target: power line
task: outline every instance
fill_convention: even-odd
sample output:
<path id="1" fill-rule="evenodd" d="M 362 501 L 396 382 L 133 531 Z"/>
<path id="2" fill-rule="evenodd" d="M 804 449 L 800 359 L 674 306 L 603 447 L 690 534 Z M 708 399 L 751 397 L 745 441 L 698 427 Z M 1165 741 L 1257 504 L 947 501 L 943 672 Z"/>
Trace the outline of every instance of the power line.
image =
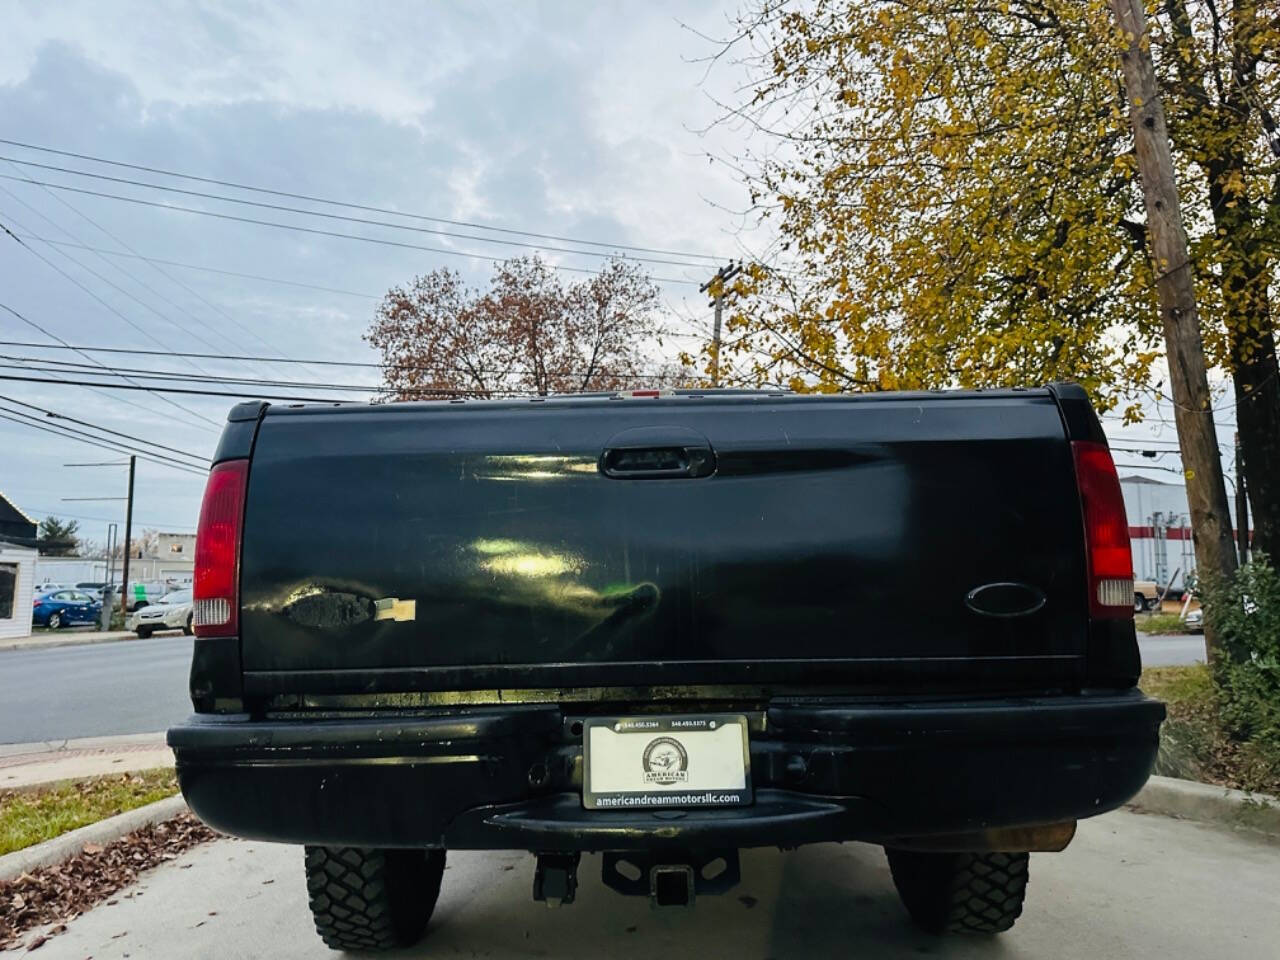
<path id="1" fill-rule="evenodd" d="M 71 349 L 103 369 L 108 369 L 86 352 L 81 351 L 69 344 L 64 340 L 41 325 L 31 320 L 18 311 L 0 301 L 0 309 L 4 310 L 24 323 L 53 340 L 57 341 L 61 348 Z M 158 412 L 124 398 L 113 398 L 154 415 Z M 196 425 L 197 429 L 208 430 L 208 428 Z M 0 229 L 8 230 L 0 223 Z M 162 396 L 158 398 L 168 400 Z M 49 349 L 58 349 L 50 346 Z M 102 392 L 95 389 L 95 392 Z"/>
<path id="2" fill-rule="evenodd" d="M 145 330 L 91 290 L 86 286 L 15 235 L 4 224 L 0 223 L 0 228 L 23 249 L 29 252 L 76 286 L 130 326 L 149 337 Z M 172 406 L 215 426 L 221 426 L 214 421 L 166 397 L 160 397 L 164 401 Z"/>
<path id="3" fill-rule="evenodd" d="M 423 391 L 432 393 L 451 388 L 419 387 L 393 387 L 387 384 L 362 384 L 257 378 L 215 374 L 191 374 L 185 371 L 159 370 L 151 368 L 113 366 L 109 368 L 115 374 L 129 374 L 132 379 L 144 380 L 151 379 L 311 388 L 379 393 L 391 389 L 401 392 Z M 364 364 L 356 362 L 295 360 L 249 356 L 200 355 L 212 359 L 234 360 L 245 362 L 323 363 L 341 366 L 369 366 L 380 369 L 413 370 L 485 374 L 508 373 L 515 375 L 531 375 L 535 371 L 517 368 L 506 370 L 402 364 L 390 365 L 384 368 L 376 364 Z M 0 363 L 0 367 L 30 369 L 40 372 L 66 372 L 98 375 L 99 366 L 40 357 L 18 356 L 0 353 L 0 360 L 13 361 L 20 366 Z M 615 379 L 646 381 L 663 379 L 664 373 L 611 373 Z M 556 371 L 562 376 L 584 377 L 585 370 Z M 165 355 L 163 351 L 147 351 L 147 355 Z M 26 344 L 31 348 L 40 349 L 42 344 Z M 132 352 L 117 349 L 111 352 Z M 9 343 L 0 340 L 0 346 Z"/>
<path id="4" fill-rule="evenodd" d="M 606 248 L 716 261 L 720 258 L 714 255 L 645 247 L 627 244 L 597 241 L 514 229 L 402 211 L 250 185 L 232 181 L 181 173 L 159 168 L 113 160 L 91 155 L 40 146 L 19 141 L 0 138 L 0 143 L 40 152 L 58 155 L 107 165 L 263 194 L 407 218 L 421 221 L 482 230 L 509 235 Z M 45 166 L 29 161 L 15 161 L 36 166 Z M 74 171 L 89 176 L 95 176 L 81 171 Z"/>
<path id="5" fill-rule="evenodd" d="M 22 341 L 12 341 L 0 340 L 0 346 L 19 347 L 33 349 L 68 349 L 76 352 L 122 354 L 153 356 L 188 356 L 206 359 L 248 362 L 265 362 L 382 369 L 430 369 L 427 365 L 397 364 L 386 365 L 371 361 L 347 361 L 277 357 L 266 357 L 253 355 L 231 354 L 187 353 L 137 348 L 72 345 L 52 345 Z"/>
<path id="6" fill-rule="evenodd" d="M 53 510 L 36 505 L 28 505 L 24 508 L 32 513 L 61 518 L 66 517 L 71 519 L 84 520 L 107 523 L 118 523 L 118 520 L 107 518 L 66 513 L 60 510 Z M 195 532 L 196 528 L 184 525 L 167 524 L 138 520 L 137 522 L 143 527 L 175 532 Z"/>
<path id="7" fill-rule="evenodd" d="M 78 267 L 119 293 L 127 297 L 187 335 L 213 349 L 217 349 L 216 345 L 210 342 L 194 331 L 182 325 L 129 291 L 110 280 L 105 277 L 68 253 L 64 250 L 59 249 L 55 251 L 61 256 L 69 260 Z M 3 187 L 0 187 L 0 190 L 39 216 L 59 229 L 63 229 L 53 221 Z M 158 338 L 151 334 L 149 334 L 133 321 L 126 318 L 117 312 L 118 315 L 133 327 L 145 336 L 164 345 Z M 28 228 L 23 225 L 12 216 L 5 214 L 7 219 L 18 226 L 25 231 L 30 232 Z M 133 280 L 132 276 L 117 265 L 111 264 L 108 260 L 108 265 L 118 270 Z M 189 361 L 186 362 L 196 370 L 202 370 L 199 366 Z M 95 296 L 96 299 L 105 306 L 107 306 L 106 302 Z M 135 279 L 135 282 L 139 282 L 144 288 L 150 290 L 150 288 Z M 68 236 L 75 236 L 68 232 Z M 87 291 L 87 288 L 81 287 Z"/>
<path id="8" fill-rule="evenodd" d="M 279 350 L 250 328 L 245 326 L 190 287 L 145 258 L 139 258 L 159 274 L 197 299 L 208 308 L 270 349 Z M 136 252 L 126 242 L 68 201 L 47 187 L 41 187 L 44 193 L 74 213 L 117 244 L 136 256 Z M 118 264 L 106 260 L 104 253 L 85 247 L 114 268 L 177 310 L 182 308 L 126 270 Z M 14 198 L 75 241 L 79 238 L 19 198 Z M 9 161 L 10 167 L 21 173 L 13 161 Z M 10 191 L 4 190 L 9 196 L 14 196 Z"/>
<path id="9" fill-rule="evenodd" d="M 71 435 L 80 436 L 118 446 L 122 452 L 135 453 L 138 452 L 119 441 L 60 423 L 50 424 L 42 417 L 0 406 L 0 410 L 12 416 L 21 417 L 33 422 L 33 425 L 54 426 L 59 430 Z M 142 455 L 158 462 L 162 461 L 169 465 L 200 469 L 198 465 L 161 453 L 149 452 Z"/>
<path id="10" fill-rule="evenodd" d="M 22 239 L 31 239 L 54 246 L 67 246 L 94 252 L 112 257 L 139 259 L 153 265 L 157 264 L 245 279 L 290 286 L 370 300 L 382 300 L 382 295 L 354 291 L 257 274 L 245 273 L 189 263 L 169 260 L 136 253 L 125 253 L 91 246 L 84 244 L 53 240 L 32 233 L 22 235 Z M 268 343 L 258 337 L 260 342 Z"/>
<path id="11" fill-rule="evenodd" d="M 0 173 L 1 179 L 47 186 L 54 189 L 121 201 L 159 209 L 182 212 L 236 222 L 260 225 L 309 234 L 370 243 L 398 248 L 417 250 L 473 259 L 490 259 L 487 255 L 474 252 L 435 247 L 375 237 L 370 237 L 260 219 L 148 200 Z M 553 269 L 595 275 L 599 275 L 601 270 L 563 265 L 553 265 Z M 696 286 L 698 281 L 669 277 L 651 277 L 655 281 Z M 313 214 L 323 216 L 335 215 Z"/>
<path id="12" fill-rule="evenodd" d="M 209 463 L 208 458 L 150 440 L 146 440 L 86 421 L 63 414 L 4 395 L 0 395 L 0 400 L 40 412 L 49 417 L 74 423 L 136 442 L 145 444 L 193 459 L 204 465 Z"/>
<path id="13" fill-rule="evenodd" d="M 0 374 L 0 381 L 26 382 L 80 386 L 93 386 L 110 390 L 144 391 L 158 394 L 171 393 L 190 395 L 229 397 L 245 400 L 252 396 L 244 391 L 235 392 L 172 387 L 139 385 L 128 383 L 106 383 L 90 381 L 19 376 L 8 374 Z M 251 399 L 275 400 L 337 404 L 352 402 L 337 400 L 333 398 L 279 395 L 261 395 L 254 394 Z M 445 395 L 467 393 L 464 391 L 441 392 Z"/>
<path id="14" fill-rule="evenodd" d="M 221 376 L 214 374 L 192 374 L 182 371 L 146 370 L 142 368 L 111 367 L 113 375 L 128 373 L 132 380 L 155 380 L 232 385 L 263 386 L 286 388 L 332 389 L 347 392 L 378 393 L 388 389 L 382 385 L 325 383 L 231 376 Z M 65 372 L 82 375 L 107 375 L 97 373 L 96 369 L 84 364 L 71 364 L 59 361 L 44 361 L 59 364 L 59 369 L 40 365 L 40 360 L 29 358 L 13 358 L 0 355 L 0 359 L 17 359 L 19 363 L 0 363 L 0 369 L 18 369 L 44 373 Z M 431 391 L 430 387 L 423 387 L 424 391 Z M 405 388 L 411 391 L 416 388 Z"/>
<path id="15" fill-rule="evenodd" d="M 314 210 L 286 205 L 257 201 L 113 176 L 12 158 L 0 155 L 0 159 L 13 164 L 32 167 L 119 184 L 286 213 L 450 238 L 467 240 L 548 252 L 601 258 L 606 259 L 616 256 L 615 252 L 599 252 L 505 239 L 412 225 Z M 628 257 L 636 262 L 701 269 L 707 265 L 680 260 L 639 256 Z M 33 181 L 48 189 L 64 189 L 65 185 Z"/>
<path id="16" fill-rule="evenodd" d="M 46 432 L 59 437 L 90 445 L 116 453 L 130 453 L 150 462 L 200 476 L 204 476 L 204 471 L 177 466 L 176 464 L 158 460 L 125 447 L 88 439 L 65 432 L 48 424 L 20 419 L 5 412 L 0 412 L 0 419 L 7 420 L 17 424 Z"/>

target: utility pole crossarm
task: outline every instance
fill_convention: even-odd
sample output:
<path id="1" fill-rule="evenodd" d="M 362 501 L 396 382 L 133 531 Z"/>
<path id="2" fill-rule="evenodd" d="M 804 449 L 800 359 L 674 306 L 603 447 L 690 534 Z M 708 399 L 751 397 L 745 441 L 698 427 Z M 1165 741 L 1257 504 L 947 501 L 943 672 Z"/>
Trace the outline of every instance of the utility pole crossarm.
<path id="1" fill-rule="evenodd" d="M 740 273 L 742 269 L 741 262 L 735 263 L 731 260 L 726 266 L 721 268 L 710 281 L 699 286 L 699 292 L 706 292 L 715 285 L 714 299 L 711 304 L 714 308 L 714 323 L 711 356 L 711 371 L 712 385 L 718 387 L 720 383 L 720 357 L 723 297 L 724 285 Z"/>

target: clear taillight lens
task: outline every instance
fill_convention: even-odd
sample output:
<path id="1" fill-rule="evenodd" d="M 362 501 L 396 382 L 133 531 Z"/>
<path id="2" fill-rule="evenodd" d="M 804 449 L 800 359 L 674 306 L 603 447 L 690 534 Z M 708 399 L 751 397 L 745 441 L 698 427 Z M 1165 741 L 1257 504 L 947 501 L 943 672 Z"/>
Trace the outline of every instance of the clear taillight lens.
<path id="1" fill-rule="evenodd" d="M 202 503 L 196 539 L 193 600 L 193 626 L 196 636 L 225 636 L 235 634 L 238 628 L 240 548 L 249 460 L 233 460 L 218 464 L 210 472 Z"/>

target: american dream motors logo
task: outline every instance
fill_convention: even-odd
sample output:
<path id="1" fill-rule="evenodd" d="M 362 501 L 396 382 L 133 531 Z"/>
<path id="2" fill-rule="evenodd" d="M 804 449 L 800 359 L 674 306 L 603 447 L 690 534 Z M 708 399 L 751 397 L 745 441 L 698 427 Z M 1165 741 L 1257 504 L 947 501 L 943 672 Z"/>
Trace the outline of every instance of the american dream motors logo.
<path id="1" fill-rule="evenodd" d="M 645 748 L 642 759 L 644 782 L 663 786 L 687 782 L 688 755 L 680 741 L 668 736 L 661 736 L 650 742 Z"/>

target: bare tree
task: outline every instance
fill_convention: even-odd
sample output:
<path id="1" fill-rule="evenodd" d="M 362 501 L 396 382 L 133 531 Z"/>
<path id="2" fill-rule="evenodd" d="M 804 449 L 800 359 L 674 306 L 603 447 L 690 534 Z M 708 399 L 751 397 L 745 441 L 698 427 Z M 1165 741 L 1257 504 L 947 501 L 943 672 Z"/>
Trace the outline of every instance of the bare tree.
<path id="1" fill-rule="evenodd" d="M 469 289 L 457 272 L 443 268 L 415 278 L 411 284 L 388 291 L 365 338 L 382 352 L 387 393 L 397 401 L 452 395 L 487 397 L 511 393 L 550 393 L 616 389 L 640 382 L 646 348 L 657 337 L 655 314 L 659 304 L 659 289 L 638 266 L 621 259 L 609 259 L 599 273 L 567 287 L 541 258 L 531 255 L 497 264 L 488 290 Z"/>

